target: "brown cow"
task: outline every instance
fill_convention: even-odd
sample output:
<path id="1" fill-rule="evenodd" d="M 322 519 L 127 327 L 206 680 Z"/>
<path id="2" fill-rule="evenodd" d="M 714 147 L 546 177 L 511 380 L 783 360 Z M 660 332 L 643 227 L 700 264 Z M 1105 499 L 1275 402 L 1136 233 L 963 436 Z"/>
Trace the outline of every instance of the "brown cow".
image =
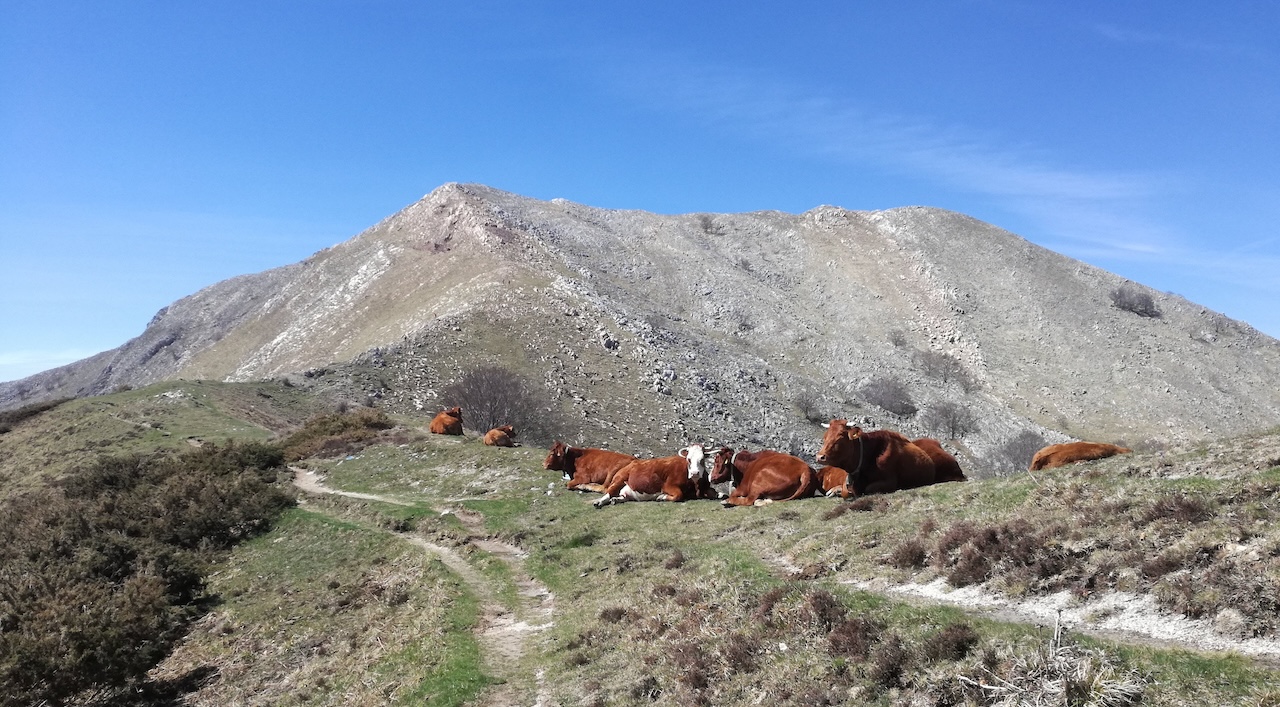
<path id="1" fill-rule="evenodd" d="M 801 459 L 791 455 L 769 450 L 752 453 L 723 448 L 715 452 L 711 484 L 720 483 L 732 479 L 734 489 L 723 503 L 727 506 L 764 505 L 777 500 L 789 500 L 812 497 L 820 484 L 820 480 L 811 467 Z"/>
<path id="2" fill-rule="evenodd" d="M 544 469 L 560 471 L 567 482 L 567 488 L 573 490 L 603 492 L 611 475 L 637 458 L 634 456 L 602 449 L 570 447 L 559 441 L 554 441 L 544 462 Z"/>
<path id="3" fill-rule="evenodd" d="M 1070 442 L 1047 446 L 1035 454 L 1029 468 L 1033 471 L 1053 468 L 1076 462 L 1094 460 L 1132 452 L 1131 449 L 1107 443 L 1079 442 Z"/>
<path id="4" fill-rule="evenodd" d="M 503 425 L 493 429 L 486 433 L 483 439 L 484 444 L 489 446 L 506 447 L 513 447 L 520 446 L 512 439 L 517 435 L 514 427 L 510 425 Z"/>
<path id="5" fill-rule="evenodd" d="M 836 419 L 823 426 L 828 428 L 823 438 L 823 444 L 816 458 L 818 462 L 839 467 L 849 472 L 846 484 L 848 495 L 857 496 L 874 493 L 885 493 L 933 484 L 937 480 L 933 461 L 926 452 L 899 433 L 888 430 L 863 431 L 858 427 L 848 425 L 846 420 Z"/>
<path id="6" fill-rule="evenodd" d="M 676 502 L 692 498 L 705 498 L 716 499 L 720 497 L 709 483 L 704 465 L 705 453 L 701 445 L 696 444 L 679 450 L 678 455 L 653 459 L 636 459 L 613 474 L 602 497 L 593 503 L 597 509 L 610 504 L 631 501 L 667 501 Z"/>
<path id="7" fill-rule="evenodd" d="M 431 433 L 446 435 L 463 435 L 462 420 L 462 411 L 460 407 L 452 407 L 441 412 L 436 415 L 431 422 L 429 429 Z"/>
<path id="8" fill-rule="evenodd" d="M 847 480 L 847 471 L 835 466 L 824 466 L 818 472 L 821 485 L 821 489 L 825 496 L 830 497 L 840 496 L 848 499 Z"/>
<path id="9" fill-rule="evenodd" d="M 912 440 L 912 444 L 923 450 L 933 461 L 935 469 L 935 483 L 954 482 L 966 481 L 966 478 L 956 458 L 944 449 L 938 440 L 931 438 L 920 438 Z"/>

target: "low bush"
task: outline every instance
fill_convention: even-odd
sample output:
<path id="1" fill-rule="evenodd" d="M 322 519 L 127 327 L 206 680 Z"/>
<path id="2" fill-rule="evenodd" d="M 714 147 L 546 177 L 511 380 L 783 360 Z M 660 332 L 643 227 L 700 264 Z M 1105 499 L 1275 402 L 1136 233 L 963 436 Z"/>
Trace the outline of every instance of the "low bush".
<path id="1" fill-rule="evenodd" d="M 888 377 L 880 377 L 872 380 L 862 386 L 859 391 L 864 400 L 896 415 L 907 417 L 915 414 L 918 410 L 905 385 L 899 379 Z"/>
<path id="2" fill-rule="evenodd" d="M 1148 318 L 1158 318 L 1163 315 L 1150 294 L 1127 283 L 1110 292 L 1110 298 L 1114 307 Z"/>
<path id="3" fill-rule="evenodd" d="M 190 622 L 205 611 L 204 572 L 233 543 L 267 529 L 278 513 L 293 502 L 291 496 L 275 485 L 283 454 L 279 448 L 260 444 L 228 445 L 208 445 L 178 456 L 110 457 L 69 473 L 60 485 L 9 498 L 0 508 L 0 705 L 63 704 L 89 690 L 106 696 L 133 688 L 169 653 Z"/>
<path id="4" fill-rule="evenodd" d="M 337 457 L 357 452 L 373 443 L 383 431 L 393 428 L 394 424 L 383 411 L 370 408 L 349 408 L 344 411 L 313 417 L 299 430 L 285 437 L 281 442 L 286 461 L 294 461 L 310 457 Z"/>

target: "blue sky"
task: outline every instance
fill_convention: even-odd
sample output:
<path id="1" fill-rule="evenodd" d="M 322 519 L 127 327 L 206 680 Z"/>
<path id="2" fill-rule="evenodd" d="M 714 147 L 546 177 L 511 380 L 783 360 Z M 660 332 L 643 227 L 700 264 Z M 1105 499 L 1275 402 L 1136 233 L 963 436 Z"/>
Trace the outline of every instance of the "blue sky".
<path id="1" fill-rule="evenodd" d="M 824 203 L 863 210 L 925 204 L 965 212 L 1055 250 L 1164 291 L 1172 291 L 1280 337 L 1280 3 L 981 0 L 874 2 L 521 2 L 275 1 L 204 3 L 3 1 L 0 13 L 0 381 L 17 378 L 120 345 L 140 333 L 159 308 L 220 280 L 298 261 L 363 230 L 447 181 L 478 182 L 529 196 L 659 212 L 803 211 Z"/>

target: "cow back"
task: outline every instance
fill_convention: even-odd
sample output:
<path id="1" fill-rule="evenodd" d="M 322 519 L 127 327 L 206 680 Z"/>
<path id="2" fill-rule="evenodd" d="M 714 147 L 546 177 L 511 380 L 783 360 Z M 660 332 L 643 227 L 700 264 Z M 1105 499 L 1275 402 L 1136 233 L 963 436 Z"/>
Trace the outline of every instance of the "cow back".
<path id="1" fill-rule="evenodd" d="M 862 433 L 863 443 L 867 445 L 863 464 L 856 473 L 852 472 L 855 483 L 855 491 L 860 495 L 869 489 L 889 491 L 919 487 L 934 483 L 936 478 L 933 461 L 926 452 L 899 433 L 891 430 L 876 430 Z"/>
<path id="2" fill-rule="evenodd" d="M 926 453 L 934 464 L 934 482 L 938 483 L 958 481 L 965 481 L 966 478 L 956 458 L 944 449 L 938 440 L 931 438 L 922 438 L 911 441 L 912 443 Z"/>
<path id="3" fill-rule="evenodd" d="M 1051 445 L 1042 449 L 1035 454 L 1030 466 L 1030 470 L 1037 470 L 1054 468 L 1081 461 L 1094 460 L 1131 452 L 1131 449 L 1108 443 L 1080 442 L 1071 442 Z"/>
<path id="4" fill-rule="evenodd" d="M 632 455 L 596 448 L 569 448 L 565 455 L 565 468 L 557 469 L 569 475 L 576 484 L 606 484 L 611 476 L 621 468 L 636 460 Z"/>

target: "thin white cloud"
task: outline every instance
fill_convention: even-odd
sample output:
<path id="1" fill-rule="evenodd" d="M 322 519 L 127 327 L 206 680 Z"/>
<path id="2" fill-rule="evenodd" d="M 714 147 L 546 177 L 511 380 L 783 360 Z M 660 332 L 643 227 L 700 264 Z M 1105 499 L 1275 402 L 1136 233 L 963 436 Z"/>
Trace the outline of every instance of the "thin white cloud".
<path id="1" fill-rule="evenodd" d="M 1178 236 L 1170 230 L 1141 220 L 1142 204 L 1170 191 L 1171 179 L 1155 174 L 1093 172 L 1054 166 L 1052 155 L 1028 145 L 1007 145 L 1005 137 L 923 119 L 875 113 L 850 99 L 804 92 L 780 83 L 721 68 L 690 69 L 686 66 L 671 66 L 636 83 L 648 87 L 653 100 L 669 102 L 671 108 L 757 140 L 792 151 L 856 166 L 870 165 L 910 177 L 925 179 L 957 191 L 987 197 L 1004 208 L 1035 220 L 1043 238 L 1054 238 L 1112 250 L 1115 256 L 1137 257 L 1159 251 Z"/>
<path id="2" fill-rule="evenodd" d="M 1093 29 L 1096 34 L 1117 44 L 1129 44 L 1161 46 L 1184 52 L 1238 56 L 1259 59 L 1265 57 L 1265 52 L 1255 47 L 1238 44 L 1226 44 L 1175 34 L 1128 29 L 1109 24 L 1097 24 Z"/>

